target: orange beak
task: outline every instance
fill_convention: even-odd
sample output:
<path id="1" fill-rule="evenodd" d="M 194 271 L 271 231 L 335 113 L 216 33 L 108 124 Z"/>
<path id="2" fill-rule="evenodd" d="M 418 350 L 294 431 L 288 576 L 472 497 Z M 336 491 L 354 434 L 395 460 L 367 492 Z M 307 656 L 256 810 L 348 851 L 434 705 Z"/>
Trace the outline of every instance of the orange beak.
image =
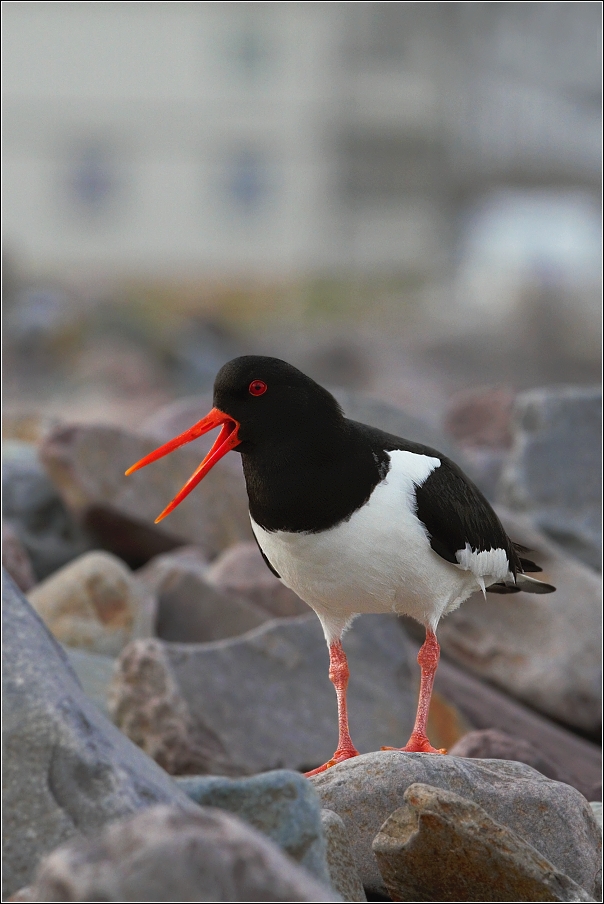
<path id="1" fill-rule="evenodd" d="M 219 460 L 228 452 L 234 448 L 241 442 L 238 436 L 238 430 L 240 425 L 236 420 L 214 407 L 206 417 L 181 434 L 147 455 L 132 466 L 125 472 L 126 476 L 168 454 L 183 445 L 194 440 L 218 426 L 222 428 L 211 449 L 202 462 L 179 492 L 159 516 L 155 519 L 155 523 L 159 522 L 171 512 L 199 483 Z"/>

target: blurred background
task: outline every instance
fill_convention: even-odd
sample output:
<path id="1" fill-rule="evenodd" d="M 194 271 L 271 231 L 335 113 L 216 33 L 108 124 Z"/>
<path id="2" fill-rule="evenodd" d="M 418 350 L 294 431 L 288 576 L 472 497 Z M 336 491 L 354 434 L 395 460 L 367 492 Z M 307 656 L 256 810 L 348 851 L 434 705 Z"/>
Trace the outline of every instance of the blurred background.
<path id="1" fill-rule="evenodd" d="M 48 419 L 104 420 L 137 428 L 163 402 L 209 388 L 220 364 L 239 353 L 258 352 L 283 356 L 326 384 L 362 390 L 439 419 L 451 395 L 467 386 L 496 385 L 515 390 L 554 383 L 600 381 L 601 4 L 597 2 L 298 3 L 294 2 L 9 2 L 2 3 L 4 42 L 4 252 L 5 432 L 28 439 Z"/>

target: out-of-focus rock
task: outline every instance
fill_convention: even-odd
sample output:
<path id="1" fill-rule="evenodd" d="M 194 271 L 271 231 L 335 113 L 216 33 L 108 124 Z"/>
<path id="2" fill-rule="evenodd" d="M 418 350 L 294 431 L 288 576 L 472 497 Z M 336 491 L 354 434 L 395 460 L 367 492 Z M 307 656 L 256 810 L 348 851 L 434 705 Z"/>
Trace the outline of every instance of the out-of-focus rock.
<path id="1" fill-rule="evenodd" d="M 54 636 L 64 644 L 115 657 L 131 639 L 152 635 L 155 616 L 155 601 L 144 594 L 125 564 L 110 553 L 97 551 L 85 554 L 56 572 L 29 592 L 28 599 Z"/>
<path id="2" fill-rule="evenodd" d="M 404 796 L 405 804 L 389 816 L 374 839 L 372 846 L 388 893 L 394 901 L 544 901 L 577 902 L 595 900 L 566 875 L 560 872 L 533 847 L 508 828 L 495 821 L 477 804 L 449 791 L 419 783 L 408 786 Z"/>
<path id="3" fill-rule="evenodd" d="M 343 820 L 348 832 L 355 862 L 365 888 L 384 894 L 384 885 L 370 844 L 386 819 L 405 803 L 404 794 L 409 786 L 417 782 L 452 792 L 473 801 L 485 810 L 492 819 L 510 829 L 595 898 L 599 894 L 601 845 L 600 833 L 588 803 L 579 792 L 567 785 L 549 780 L 525 764 L 498 760 L 477 760 L 435 755 L 383 751 L 347 760 L 310 779 L 318 792 L 324 807 L 335 811 Z"/>
<path id="4" fill-rule="evenodd" d="M 309 613 L 309 608 L 293 591 L 286 587 L 270 570 L 264 560 L 257 544 L 252 541 L 238 543 L 226 550 L 213 562 L 206 575 L 208 582 L 224 592 L 246 600 L 277 617 L 295 616 Z"/>
<path id="5" fill-rule="evenodd" d="M 53 852 L 41 865 L 32 889 L 37 901 L 184 901 L 228 902 L 233 901 L 337 901 L 338 897 L 282 853 L 277 846 L 233 815 L 209 808 L 186 812 L 172 806 L 155 806 L 131 817 L 117 821 L 92 838 L 77 840 Z"/>
<path id="6" fill-rule="evenodd" d="M 3 743 L 4 895 L 8 895 L 28 884 L 41 857 L 75 836 L 88 833 L 108 822 L 155 803 L 173 803 L 187 808 L 195 806 L 166 774 L 109 722 L 83 692 L 64 652 L 11 580 L 5 575 L 3 582 Z"/>
<path id="7" fill-rule="evenodd" d="M 444 420 L 444 425 L 447 432 L 460 446 L 476 448 L 507 449 L 512 445 L 511 419 L 514 396 L 512 391 L 503 387 L 481 387 L 460 391 L 450 398 Z"/>
<path id="8" fill-rule="evenodd" d="M 589 800 L 600 799 L 602 792 L 602 763 L 601 748 L 540 715 L 449 662 L 441 658 L 435 681 L 435 688 L 447 696 L 477 729 L 498 729 L 516 738 L 529 742 L 557 771 L 558 779 L 577 789 Z"/>
<path id="9" fill-rule="evenodd" d="M 322 829 L 321 810 L 318 797 L 312 785 L 299 773 L 285 770 L 277 770 L 237 780 L 214 776 L 198 776 L 177 778 L 178 785 L 196 803 L 205 807 L 215 807 L 230 811 L 266 835 L 286 853 L 321 881 L 329 884 L 326 856 L 326 844 Z"/>
<path id="10" fill-rule="evenodd" d="M 463 736 L 448 751 L 451 756 L 466 757 L 478 759 L 498 759 L 522 762 L 530 766 L 549 778 L 558 781 L 564 781 L 564 777 L 556 765 L 541 751 L 531 743 L 521 738 L 514 737 L 496 729 L 484 729 L 470 732 Z"/>
<path id="11" fill-rule="evenodd" d="M 172 557 L 168 565 L 169 553 L 159 566 L 149 563 L 145 569 L 152 568 L 155 575 L 157 614 L 155 629 L 156 635 L 166 641 L 189 643 L 202 643 L 240 635 L 258 626 L 270 618 L 267 612 L 244 599 L 230 594 L 221 592 L 209 583 L 201 572 L 196 560 Z"/>
<path id="12" fill-rule="evenodd" d="M 456 611 L 443 619 L 439 625 L 438 636 L 444 654 L 470 671 L 486 679 L 537 710 L 561 722 L 585 732 L 598 733 L 601 715 L 601 588 L 599 579 L 592 569 L 564 553 L 530 525 L 526 518 L 498 509 L 498 513 L 507 532 L 512 539 L 530 548 L 528 556 L 542 566 L 543 574 L 536 575 L 557 588 L 555 593 L 544 595 L 522 593 L 505 596 L 475 594 Z"/>
<path id="13" fill-rule="evenodd" d="M 460 391 L 450 398 L 444 417 L 444 429 L 463 451 L 466 461 L 469 466 L 468 473 L 489 499 L 495 498 L 502 469 L 512 442 L 511 421 L 514 394 L 506 387 L 481 387 Z"/>
<path id="14" fill-rule="evenodd" d="M 93 701 L 106 717 L 110 718 L 107 703 L 109 687 L 112 679 L 115 663 L 114 657 L 65 646 L 64 650 L 86 696 Z"/>
<path id="15" fill-rule="evenodd" d="M 120 656 L 112 690 L 111 710 L 117 726 L 174 774 L 184 771 L 178 763 L 190 760 L 186 751 L 195 748 L 196 736 L 204 738 L 205 757 L 197 758 L 198 768 L 187 767 L 187 772 L 211 772 L 224 774 L 224 759 L 227 753 L 234 767 L 245 773 L 285 767 L 302 771 L 318 766 L 331 756 L 337 744 L 337 700 L 328 676 L 328 654 L 319 620 L 312 615 L 272 621 L 243 636 L 207 644 L 165 644 L 159 641 L 134 641 Z M 351 734 L 358 749 L 365 752 L 386 744 L 399 747 L 406 743 L 414 721 L 416 700 L 408 643 L 391 616 L 370 615 L 358 617 L 344 641 L 350 668 L 348 699 Z M 175 730 L 176 711 L 182 713 L 177 724 L 186 726 L 186 731 Z M 209 738 L 216 739 L 216 754 L 211 753 Z"/>
<path id="16" fill-rule="evenodd" d="M 344 901 L 355 902 L 366 902 L 367 898 L 356 868 L 349 842 L 348 835 L 342 819 L 333 810 L 321 809 L 321 816 L 322 825 L 326 843 L 327 855 L 327 864 L 329 872 L 331 886 L 341 895 Z"/>
<path id="17" fill-rule="evenodd" d="M 601 830 L 603 826 L 603 817 L 602 802 L 593 801 L 589 804 L 595 819 Z"/>
<path id="18" fill-rule="evenodd" d="M 202 548 L 194 545 L 186 545 L 175 548 L 171 551 L 154 557 L 144 566 L 135 571 L 135 578 L 143 585 L 147 592 L 156 595 L 160 589 L 165 578 L 175 571 L 192 572 L 205 577 L 209 564 L 208 560 Z"/>
<path id="19" fill-rule="evenodd" d="M 214 469 L 189 497 L 183 501 L 160 527 L 153 522 L 199 465 L 200 457 L 187 447 L 182 447 L 126 478 L 124 471 L 156 447 L 155 441 L 112 427 L 71 425 L 57 428 L 48 435 L 40 449 L 41 460 L 67 506 L 103 547 L 117 554 L 133 567 L 139 567 L 155 556 L 188 542 L 199 544 L 210 559 L 233 543 L 251 537 L 245 490 L 242 482 L 223 470 Z"/>
<path id="20" fill-rule="evenodd" d="M 26 592 L 32 588 L 36 582 L 30 557 L 10 522 L 2 521 L 2 566 L 7 570 L 21 591 Z"/>
<path id="21" fill-rule="evenodd" d="M 91 541 L 88 535 L 76 522 L 64 505 L 57 490 L 50 481 L 38 459 L 37 449 L 33 444 L 10 440 L 3 443 L 3 472 L 2 476 L 3 516 L 11 525 L 28 554 L 37 580 L 41 580 L 74 558 L 91 548 Z"/>
<path id="22" fill-rule="evenodd" d="M 572 553 L 594 568 L 601 569 L 601 507 L 602 485 L 601 441 L 602 431 L 602 394 L 600 388 L 564 387 L 533 390 L 519 395 L 516 400 L 513 421 L 514 443 L 503 472 L 498 493 L 498 500 L 508 507 L 528 514 L 535 525 Z"/>

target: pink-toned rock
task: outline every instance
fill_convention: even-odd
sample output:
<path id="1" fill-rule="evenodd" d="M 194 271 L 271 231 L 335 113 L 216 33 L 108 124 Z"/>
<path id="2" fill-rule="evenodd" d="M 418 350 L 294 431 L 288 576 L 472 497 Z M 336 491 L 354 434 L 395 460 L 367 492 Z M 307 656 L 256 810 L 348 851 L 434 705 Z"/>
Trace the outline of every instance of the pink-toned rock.
<path id="1" fill-rule="evenodd" d="M 26 592 L 34 586 L 36 582 L 30 558 L 13 527 L 8 522 L 2 521 L 2 564 L 22 591 Z"/>
<path id="2" fill-rule="evenodd" d="M 206 576 L 208 581 L 218 589 L 246 600 L 278 617 L 294 616 L 310 612 L 308 606 L 291 590 L 283 585 L 279 579 L 271 572 L 255 542 L 241 542 L 229 548 L 218 557 L 209 569 Z"/>
<path id="3" fill-rule="evenodd" d="M 450 398 L 445 417 L 445 430 L 462 446 L 496 449 L 508 449 L 512 442 L 512 434 L 511 425 L 514 394 L 511 390 L 503 387 L 479 387 L 458 392 Z"/>

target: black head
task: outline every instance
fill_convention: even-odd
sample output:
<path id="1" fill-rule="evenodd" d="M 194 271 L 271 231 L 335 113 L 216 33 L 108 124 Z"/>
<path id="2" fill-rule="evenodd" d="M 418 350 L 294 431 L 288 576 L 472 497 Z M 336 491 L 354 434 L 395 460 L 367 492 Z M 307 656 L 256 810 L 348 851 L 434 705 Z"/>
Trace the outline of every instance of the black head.
<path id="1" fill-rule="evenodd" d="M 240 453 L 252 452 L 258 446 L 281 444 L 285 441 L 297 440 L 306 445 L 314 438 L 342 427 L 344 420 L 340 406 L 329 392 L 293 366 L 277 358 L 250 355 L 236 358 L 224 365 L 217 375 L 214 386 L 214 406 L 237 421 L 239 425 Z"/>

